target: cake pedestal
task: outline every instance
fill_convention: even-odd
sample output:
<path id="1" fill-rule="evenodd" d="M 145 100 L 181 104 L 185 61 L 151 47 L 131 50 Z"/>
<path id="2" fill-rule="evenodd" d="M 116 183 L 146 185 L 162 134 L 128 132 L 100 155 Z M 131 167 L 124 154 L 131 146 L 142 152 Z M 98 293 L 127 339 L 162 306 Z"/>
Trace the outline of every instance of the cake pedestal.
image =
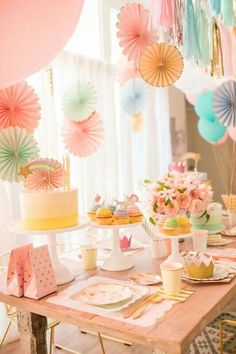
<path id="1" fill-rule="evenodd" d="M 171 253 L 169 257 L 166 259 L 169 261 L 178 262 L 184 264 L 185 262 L 184 258 L 180 255 L 179 248 L 179 239 L 190 238 L 192 237 L 192 233 L 188 233 L 190 234 L 182 234 L 174 236 L 170 236 L 162 234 L 159 234 L 158 236 L 163 239 L 170 239 L 171 241 Z"/>
<path id="2" fill-rule="evenodd" d="M 120 242 L 119 231 L 120 229 L 136 227 L 142 224 L 142 222 L 139 223 L 132 224 L 116 225 L 99 225 L 95 223 L 90 224 L 95 228 L 106 229 L 111 229 L 112 231 L 112 247 L 111 252 L 107 258 L 105 260 L 102 266 L 101 265 L 101 269 L 108 271 L 122 271 L 130 269 L 135 265 L 130 257 L 123 254 L 120 248 Z"/>
<path id="3" fill-rule="evenodd" d="M 58 256 L 57 249 L 57 245 L 56 238 L 57 234 L 62 233 L 66 233 L 82 229 L 88 227 L 90 223 L 86 218 L 80 218 L 78 224 L 74 226 L 62 229 L 44 230 L 33 230 L 25 229 L 23 226 L 22 220 L 18 220 L 10 224 L 9 229 L 12 233 L 20 235 L 36 236 L 37 235 L 47 235 L 48 242 L 48 246 L 52 263 L 54 269 L 57 285 L 61 285 L 65 284 L 74 280 L 75 276 L 65 264 L 60 261 Z"/>

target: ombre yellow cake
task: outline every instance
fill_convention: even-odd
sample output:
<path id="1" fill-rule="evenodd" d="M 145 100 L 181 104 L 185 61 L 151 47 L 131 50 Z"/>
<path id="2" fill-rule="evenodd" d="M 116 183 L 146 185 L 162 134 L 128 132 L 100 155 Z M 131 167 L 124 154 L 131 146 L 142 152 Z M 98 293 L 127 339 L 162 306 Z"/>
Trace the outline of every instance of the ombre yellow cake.
<path id="1" fill-rule="evenodd" d="M 41 230 L 57 229 L 70 227 L 76 225 L 78 222 L 78 189 L 70 189 L 68 190 L 59 190 L 37 191 L 25 191 L 21 192 L 21 208 L 23 221 L 23 225 L 26 229 Z"/>

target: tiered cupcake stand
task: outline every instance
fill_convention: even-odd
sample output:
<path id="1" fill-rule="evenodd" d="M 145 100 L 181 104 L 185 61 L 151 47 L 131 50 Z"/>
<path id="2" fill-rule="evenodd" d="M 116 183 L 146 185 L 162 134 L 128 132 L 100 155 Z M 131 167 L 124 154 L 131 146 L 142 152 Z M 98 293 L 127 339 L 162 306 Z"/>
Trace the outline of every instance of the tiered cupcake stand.
<path id="1" fill-rule="evenodd" d="M 99 229 L 110 229 L 112 232 L 112 247 L 110 255 L 106 258 L 102 266 L 100 267 L 104 270 L 109 271 L 122 271 L 130 269 L 134 266 L 134 264 L 131 258 L 132 257 L 127 256 L 123 253 L 122 252 L 120 248 L 120 229 L 127 229 L 136 227 L 141 225 L 142 223 L 125 224 L 121 225 L 98 225 L 98 224 L 94 222 L 95 223 L 91 223 L 92 226 Z"/>
<path id="2" fill-rule="evenodd" d="M 65 284 L 72 281 L 76 277 L 65 264 L 60 261 L 58 256 L 57 249 L 57 244 L 56 240 L 57 234 L 63 233 L 67 233 L 79 230 L 88 227 L 90 223 L 87 219 L 80 218 L 78 224 L 72 227 L 62 229 L 42 230 L 29 230 L 24 228 L 23 225 L 22 220 L 18 220 L 12 223 L 9 228 L 12 233 L 19 235 L 31 236 L 42 235 L 47 235 L 48 241 L 48 245 L 53 267 L 54 268 L 57 284 L 58 285 Z"/>
<path id="3" fill-rule="evenodd" d="M 171 240 L 171 253 L 169 257 L 167 259 L 168 261 L 179 262 L 183 264 L 185 263 L 184 259 L 181 255 L 179 249 L 179 240 L 182 239 L 192 238 L 192 233 L 176 235 L 174 236 L 170 236 L 159 233 L 158 236 L 159 237 L 162 239 L 167 239 Z"/>

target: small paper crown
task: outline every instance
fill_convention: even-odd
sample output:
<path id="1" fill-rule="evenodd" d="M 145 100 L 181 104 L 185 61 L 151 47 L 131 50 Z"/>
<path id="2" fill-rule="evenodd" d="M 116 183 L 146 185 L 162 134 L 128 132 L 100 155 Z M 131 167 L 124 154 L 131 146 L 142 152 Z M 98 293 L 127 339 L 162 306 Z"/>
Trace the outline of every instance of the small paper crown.
<path id="1" fill-rule="evenodd" d="M 120 239 L 120 248 L 122 249 L 126 249 L 130 248 L 132 236 L 131 235 L 129 239 L 127 236 L 124 236 L 124 237 Z"/>
<path id="2" fill-rule="evenodd" d="M 214 263 L 212 257 L 208 257 L 204 255 L 194 255 L 189 257 L 185 259 L 187 272 L 190 277 L 203 279 L 212 277 L 213 275 L 214 267 Z"/>

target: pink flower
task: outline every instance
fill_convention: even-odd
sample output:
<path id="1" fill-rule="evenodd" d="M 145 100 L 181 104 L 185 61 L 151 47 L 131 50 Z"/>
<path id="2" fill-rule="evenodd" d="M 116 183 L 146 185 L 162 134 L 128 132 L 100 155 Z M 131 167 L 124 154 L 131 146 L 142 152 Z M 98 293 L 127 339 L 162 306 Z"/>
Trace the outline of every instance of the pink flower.
<path id="1" fill-rule="evenodd" d="M 165 210 L 165 214 L 168 215 L 175 215 L 179 212 L 179 208 L 178 204 L 174 199 L 171 203 L 166 206 Z"/>
<path id="2" fill-rule="evenodd" d="M 190 203 L 190 199 L 188 195 L 184 194 L 179 194 L 176 199 L 176 200 L 178 204 L 180 209 L 187 209 L 189 207 Z"/>
<path id="3" fill-rule="evenodd" d="M 194 214 L 198 214 L 202 212 L 204 212 L 205 208 L 205 206 L 203 202 L 199 199 L 196 199 L 192 200 L 190 207 L 190 212 Z"/>
<path id="4" fill-rule="evenodd" d="M 200 195 L 200 194 L 198 189 L 192 189 L 190 192 L 190 194 L 191 198 L 195 199 L 199 199 Z"/>
<path id="5" fill-rule="evenodd" d="M 158 198 L 157 201 L 158 207 L 163 208 L 165 205 L 165 198 L 162 196 Z"/>

